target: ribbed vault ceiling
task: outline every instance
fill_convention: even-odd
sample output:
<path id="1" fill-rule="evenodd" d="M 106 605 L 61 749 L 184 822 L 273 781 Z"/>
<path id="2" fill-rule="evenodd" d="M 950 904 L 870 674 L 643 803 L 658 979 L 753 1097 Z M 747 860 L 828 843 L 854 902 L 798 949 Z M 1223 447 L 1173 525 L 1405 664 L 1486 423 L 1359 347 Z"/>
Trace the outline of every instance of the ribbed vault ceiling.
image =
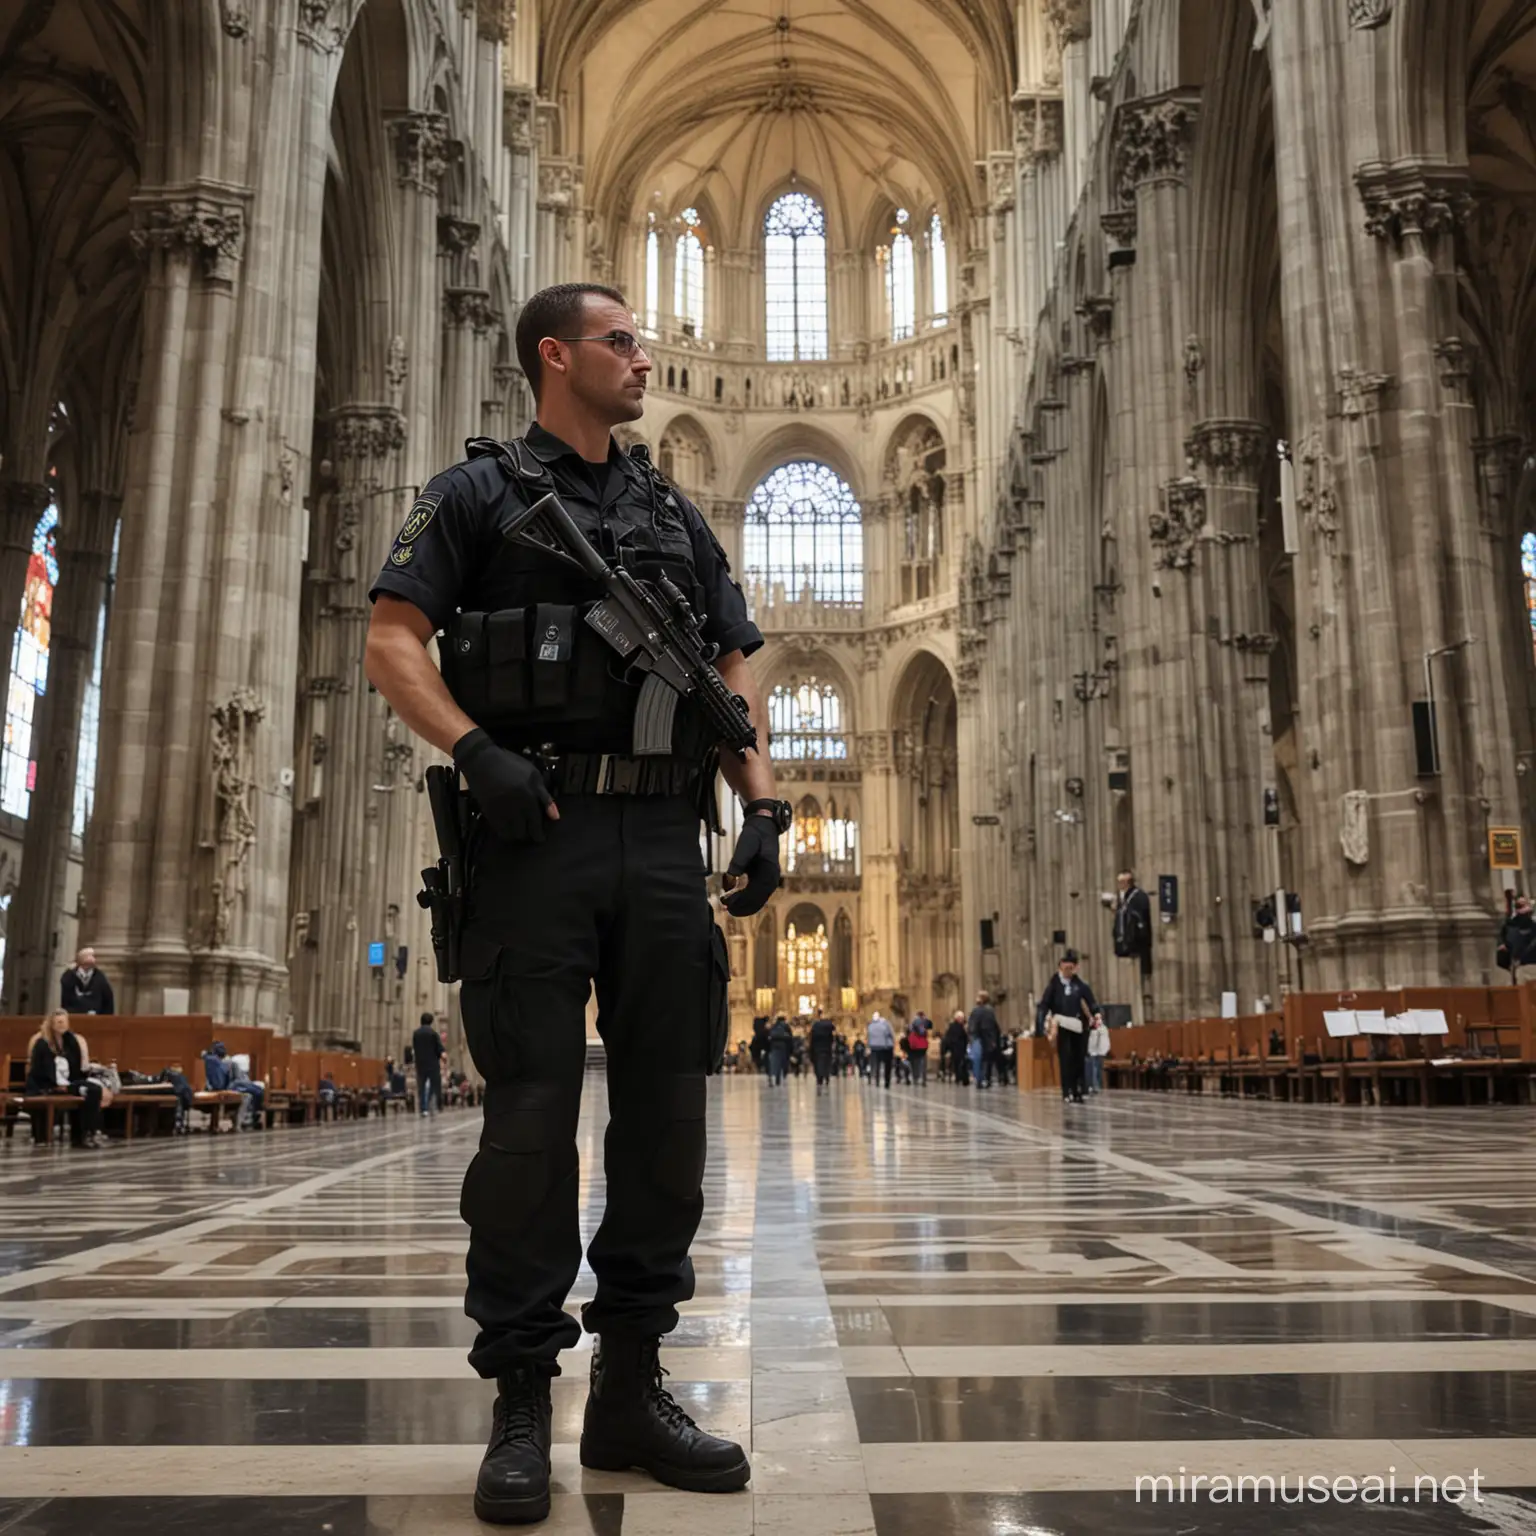
<path id="1" fill-rule="evenodd" d="M 794 174 L 827 202 L 833 248 L 852 248 L 890 203 L 940 204 L 951 219 L 963 215 L 981 195 L 974 163 L 1007 142 L 1013 54 L 1011 6 L 1002 0 L 575 0 L 552 19 L 544 45 L 544 91 L 561 105 L 561 150 L 584 159 L 588 206 L 615 223 L 638 218 L 658 202 L 668 210 L 695 202 L 713 215 L 712 240 L 728 249 L 745 247 L 766 200 Z"/>

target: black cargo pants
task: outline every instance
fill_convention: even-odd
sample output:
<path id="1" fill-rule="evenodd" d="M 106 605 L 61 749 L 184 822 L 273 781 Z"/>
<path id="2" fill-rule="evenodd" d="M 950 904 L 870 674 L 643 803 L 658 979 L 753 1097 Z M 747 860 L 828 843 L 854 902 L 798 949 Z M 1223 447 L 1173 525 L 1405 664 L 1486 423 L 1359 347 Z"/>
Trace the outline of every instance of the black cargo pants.
<path id="1" fill-rule="evenodd" d="M 465 1310 L 481 1329 L 469 1361 L 483 1377 L 495 1377 L 523 1358 L 551 1359 L 578 1341 L 582 1327 L 562 1309 L 581 1262 L 576 1131 L 585 1062 L 585 1012 L 594 979 L 607 1062 L 606 1211 L 587 1251 L 598 1289 L 583 1318 L 588 1331 L 656 1335 L 676 1327 L 677 1304 L 693 1296 L 694 1276 L 688 1252 L 702 1214 L 707 1070 L 722 1036 L 728 966 L 724 943 L 707 904 L 697 807 L 685 797 L 565 796 L 543 843 L 510 845 L 482 833 L 473 852 L 462 954 L 462 1011 L 469 1048 L 486 1084 L 481 1144 L 465 1178 L 460 1209 L 470 1229 Z"/>

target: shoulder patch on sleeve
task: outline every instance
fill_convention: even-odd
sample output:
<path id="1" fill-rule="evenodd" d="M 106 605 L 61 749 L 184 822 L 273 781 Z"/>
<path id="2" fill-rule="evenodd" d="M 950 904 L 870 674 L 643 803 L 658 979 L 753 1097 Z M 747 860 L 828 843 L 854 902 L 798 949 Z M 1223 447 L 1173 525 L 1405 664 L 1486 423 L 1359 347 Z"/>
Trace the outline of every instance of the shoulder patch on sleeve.
<path id="1" fill-rule="evenodd" d="M 397 567 L 403 567 L 409 564 L 413 559 L 415 552 L 414 545 L 406 543 L 397 543 L 389 555 L 390 563 Z"/>
<path id="2" fill-rule="evenodd" d="M 442 494 L 424 494 L 415 501 L 396 539 L 396 546 L 410 546 L 425 530 L 435 515 L 443 500 Z M 408 562 L 396 558 L 396 564 L 403 564 Z"/>

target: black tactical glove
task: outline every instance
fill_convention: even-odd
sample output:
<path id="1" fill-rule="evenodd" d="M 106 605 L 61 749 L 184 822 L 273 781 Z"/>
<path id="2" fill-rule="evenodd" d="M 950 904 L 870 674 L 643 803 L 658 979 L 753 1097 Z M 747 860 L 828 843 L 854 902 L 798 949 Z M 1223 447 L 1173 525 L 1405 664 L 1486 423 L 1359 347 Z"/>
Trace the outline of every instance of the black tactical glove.
<path id="1" fill-rule="evenodd" d="M 748 917 L 759 912 L 780 884 L 780 871 L 778 851 L 778 833 L 773 819 L 763 814 L 751 814 L 746 817 L 729 865 L 725 873 L 727 877 L 746 875 L 746 884 L 724 896 L 723 904 L 732 917 Z"/>
<path id="2" fill-rule="evenodd" d="M 498 746 L 483 728 L 476 728 L 457 741 L 453 751 L 454 761 L 491 829 L 503 840 L 511 842 L 542 842 L 545 837 L 545 823 L 552 798 L 537 767 L 527 758 Z"/>

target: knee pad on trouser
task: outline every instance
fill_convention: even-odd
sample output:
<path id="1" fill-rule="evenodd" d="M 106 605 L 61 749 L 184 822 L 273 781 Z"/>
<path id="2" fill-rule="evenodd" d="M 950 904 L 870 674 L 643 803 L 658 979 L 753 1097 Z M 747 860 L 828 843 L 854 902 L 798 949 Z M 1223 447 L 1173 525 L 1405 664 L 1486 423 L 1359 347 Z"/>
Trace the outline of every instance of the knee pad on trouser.
<path id="1" fill-rule="evenodd" d="M 494 1241 L 518 1236 L 543 1205 L 555 1183 L 577 1171 L 574 1144 L 575 1116 L 550 1084 L 497 1085 L 487 1105 L 480 1147 L 466 1174 L 461 1196 L 461 1215 L 473 1234 Z"/>

